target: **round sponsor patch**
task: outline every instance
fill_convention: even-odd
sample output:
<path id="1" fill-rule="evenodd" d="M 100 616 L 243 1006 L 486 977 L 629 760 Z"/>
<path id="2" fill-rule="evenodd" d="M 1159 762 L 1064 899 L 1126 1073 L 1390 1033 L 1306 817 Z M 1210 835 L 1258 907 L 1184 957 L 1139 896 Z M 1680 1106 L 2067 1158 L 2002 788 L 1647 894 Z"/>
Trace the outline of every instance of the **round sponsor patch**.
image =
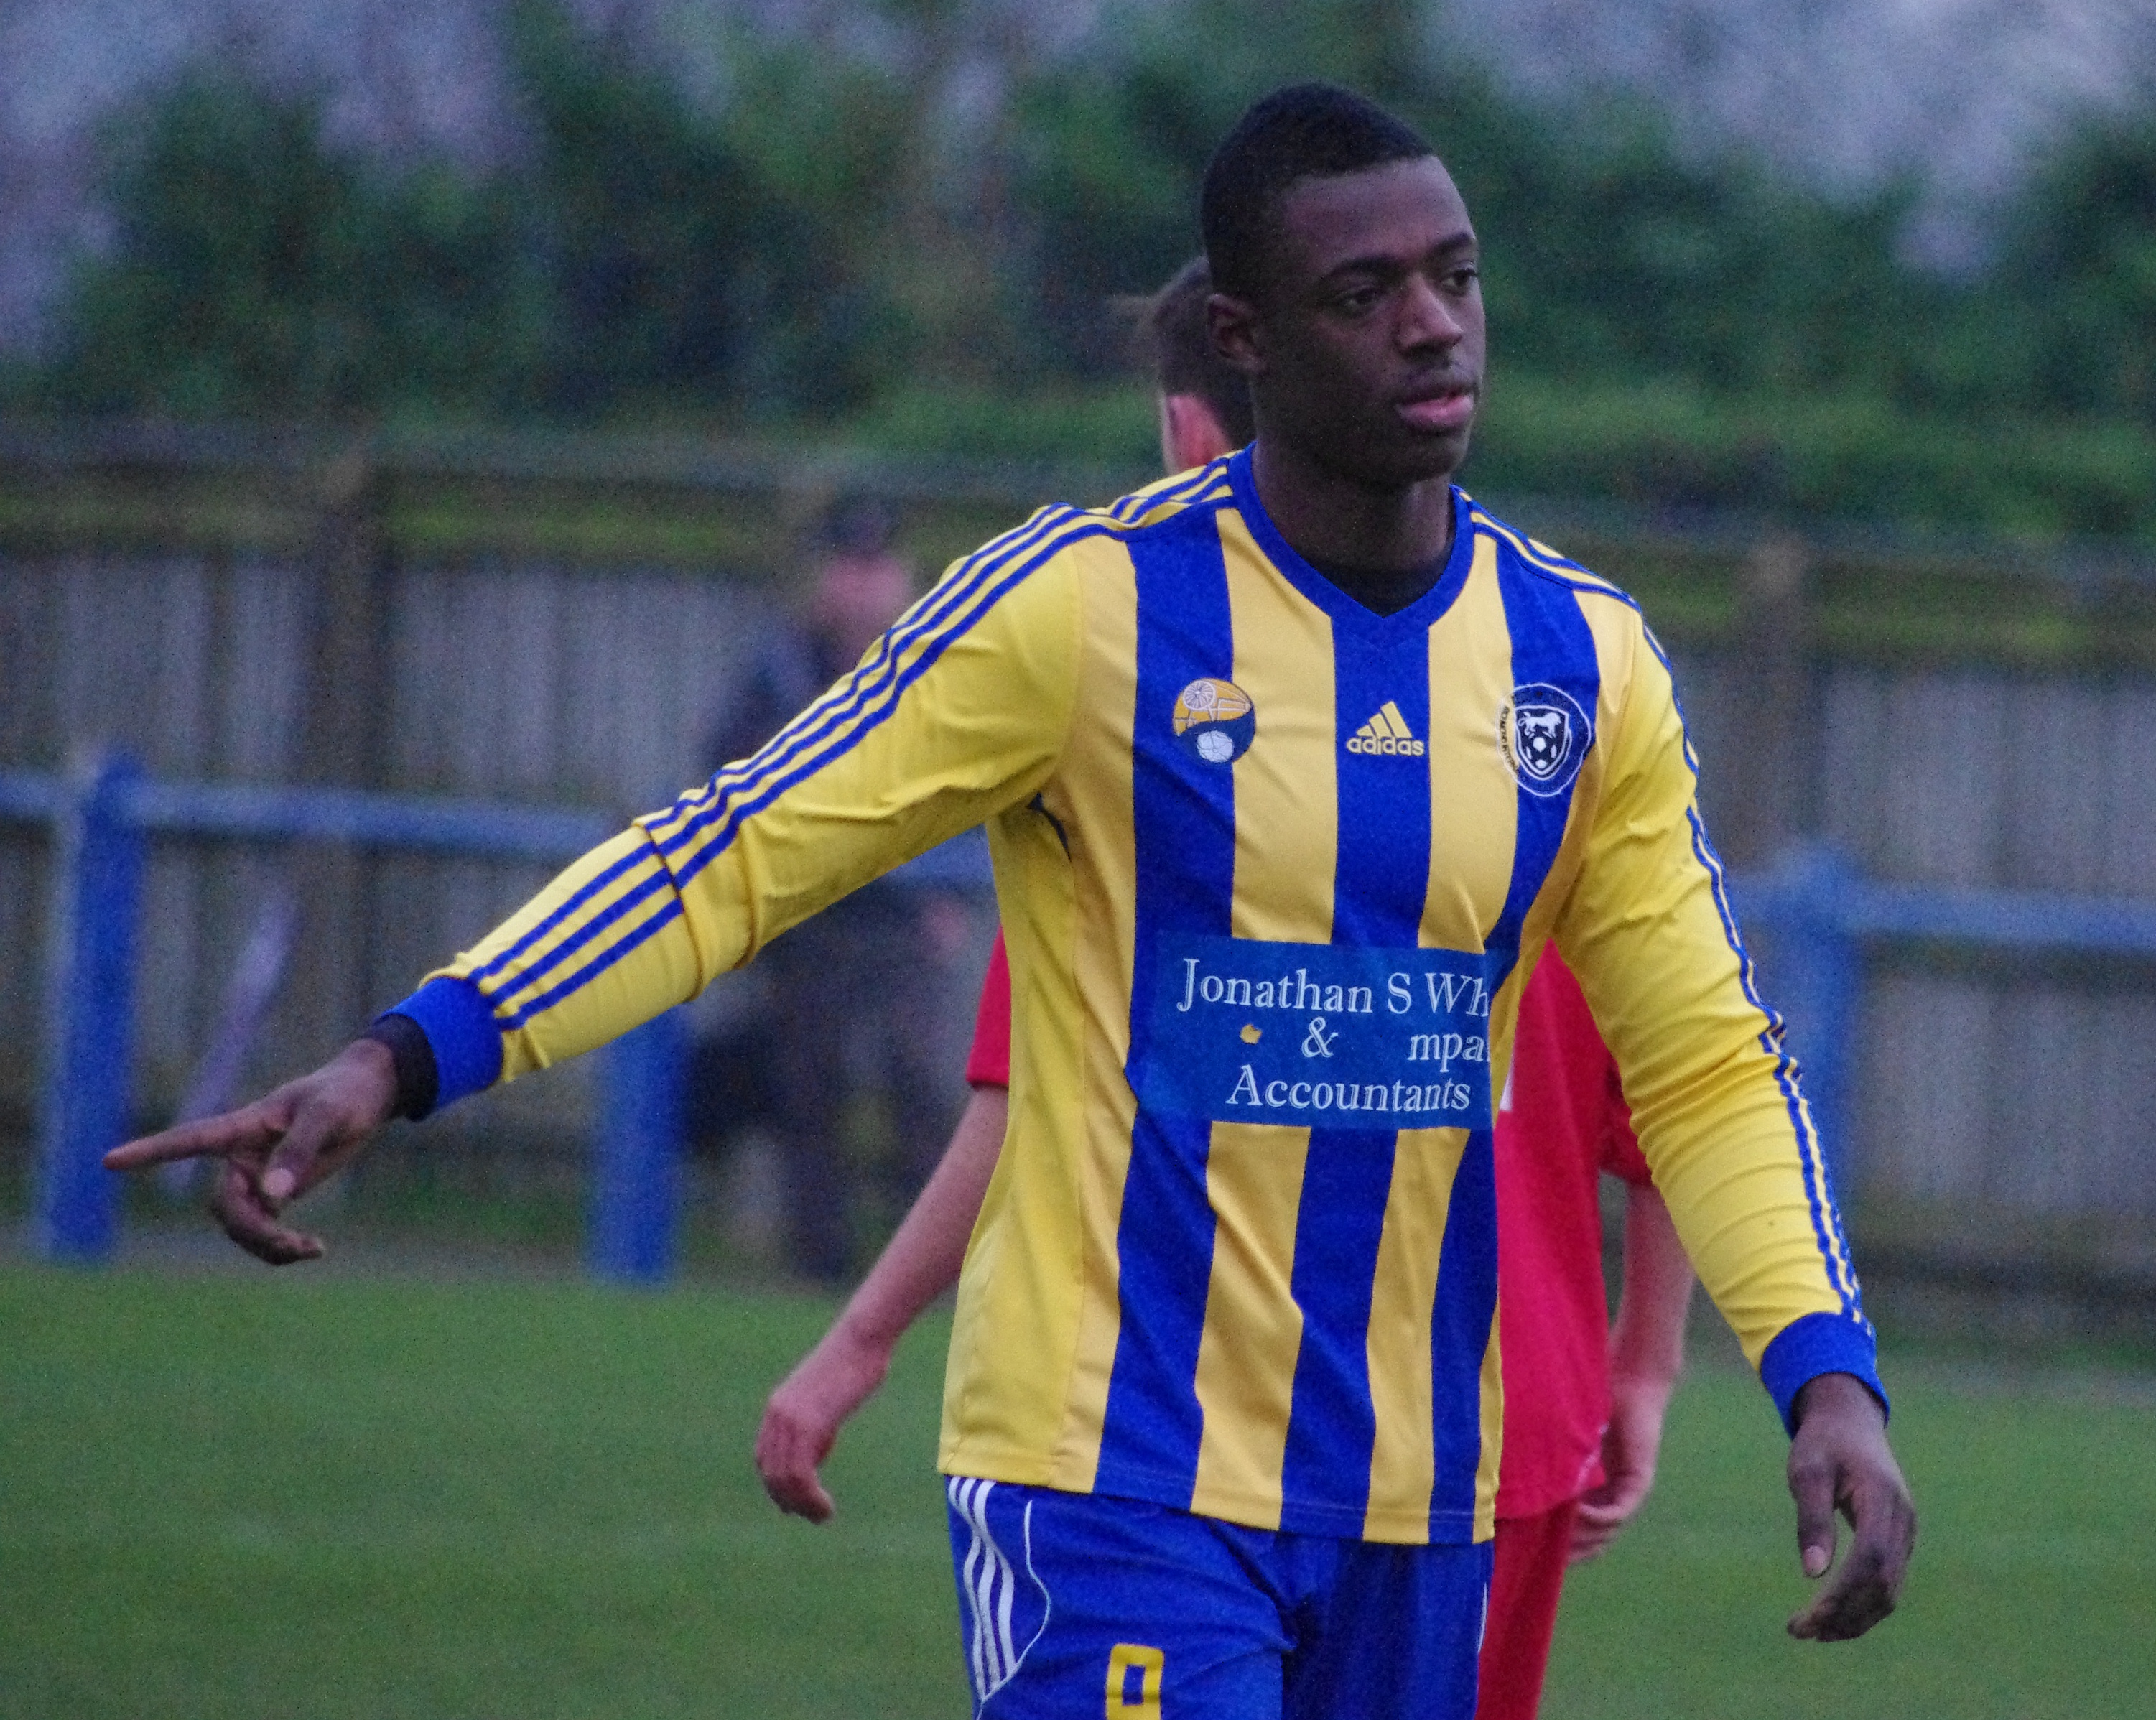
<path id="1" fill-rule="evenodd" d="M 1176 700 L 1172 719 L 1175 737 L 1198 758 L 1209 764 L 1228 764 L 1246 751 L 1255 737 L 1255 709 L 1251 699 L 1229 680 L 1202 677 L 1186 686 Z"/>
<path id="2" fill-rule="evenodd" d="M 1500 709 L 1497 721 L 1497 741 L 1508 770 L 1521 789 L 1543 798 L 1565 793 L 1575 778 L 1593 740 L 1592 723 L 1578 701 L 1561 687 L 1539 683 L 1517 686 Z"/>

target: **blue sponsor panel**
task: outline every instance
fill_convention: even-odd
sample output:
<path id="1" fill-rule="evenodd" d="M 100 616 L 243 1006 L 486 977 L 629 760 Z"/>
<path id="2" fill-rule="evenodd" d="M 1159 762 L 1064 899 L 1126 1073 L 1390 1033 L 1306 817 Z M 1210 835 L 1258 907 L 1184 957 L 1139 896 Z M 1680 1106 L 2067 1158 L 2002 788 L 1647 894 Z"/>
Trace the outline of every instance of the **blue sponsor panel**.
<path id="1" fill-rule="evenodd" d="M 1478 953 L 1414 947 L 1344 947 L 1183 934 L 1162 938 L 1148 1015 L 1151 1032 L 1137 1085 L 1142 1106 L 1158 1115 L 1304 1127 L 1378 1128 L 1487 1126 L 1491 1117 L 1488 1039 L 1491 988 L 1486 958 Z"/>

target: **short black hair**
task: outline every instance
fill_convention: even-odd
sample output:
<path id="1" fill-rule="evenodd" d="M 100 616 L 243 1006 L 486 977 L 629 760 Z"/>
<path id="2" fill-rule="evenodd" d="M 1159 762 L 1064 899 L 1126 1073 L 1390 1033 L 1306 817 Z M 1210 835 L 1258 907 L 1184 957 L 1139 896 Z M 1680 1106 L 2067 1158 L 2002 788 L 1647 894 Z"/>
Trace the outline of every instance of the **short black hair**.
<path id="1" fill-rule="evenodd" d="M 869 493 L 842 492 L 828 505 L 816 525 L 812 539 L 812 551 L 827 557 L 874 557 L 888 552 L 894 541 L 897 525 L 896 511 L 886 499 Z"/>
<path id="2" fill-rule="evenodd" d="M 1201 226 L 1213 280 L 1219 290 L 1242 298 L 1254 297 L 1265 278 L 1266 246 L 1282 200 L 1291 184 L 1306 177 L 1337 176 L 1436 153 L 1414 129 L 1362 95 L 1333 84 L 1305 83 L 1278 90 L 1255 102 L 1215 151 L 1206 170 L 1201 196 Z"/>
<path id="3" fill-rule="evenodd" d="M 1194 395 L 1206 403 L 1233 445 L 1241 447 L 1254 439 L 1255 429 L 1246 379 L 1220 355 L 1211 339 L 1207 305 L 1213 291 L 1212 276 L 1205 256 L 1191 258 L 1157 293 L 1136 301 L 1133 306 L 1148 344 L 1157 383 L 1162 393 Z"/>

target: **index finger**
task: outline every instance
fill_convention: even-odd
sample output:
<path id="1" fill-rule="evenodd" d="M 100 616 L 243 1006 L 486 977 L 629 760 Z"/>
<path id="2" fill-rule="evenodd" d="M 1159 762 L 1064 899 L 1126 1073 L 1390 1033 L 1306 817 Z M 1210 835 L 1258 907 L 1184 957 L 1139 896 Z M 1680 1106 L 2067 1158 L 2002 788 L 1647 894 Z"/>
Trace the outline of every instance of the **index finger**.
<path id="1" fill-rule="evenodd" d="M 1810 1604 L 1789 1621 L 1789 1632 L 1799 1639 L 1830 1641 L 1849 1640 L 1862 1635 L 1893 1610 L 1892 1585 L 1887 1581 L 1881 1548 L 1853 1544 L 1838 1571 L 1817 1592 Z"/>
<path id="2" fill-rule="evenodd" d="M 1791 1635 L 1825 1641 L 1849 1640 L 1861 1635 L 1894 1610 L 1906 1573 L 1914 1536 L 1914 1516 L 1903 1494 L 1888 1488 L 1879 1496 L 1859 1499 L 1851 1513 L 1855 1533 L 1843 1565 L 1789 1625 Z"/>
<path id="3" fill-rule="evenodd" d="M 818 1474 L 818 1464 L 831 1444 L 803 1426 L 783 1401 L 783 1385 L 767 1406 L 755 1443 L 754 1461 L 766 1492 L 782 1511 L 819 1523 L 829 1519 L 835 1508 Z"/>
<path id="4" fill-rule="evenodd" d="M 767 1494 L 782 1511 L 820 1522 L 831 1514 L 831 1501 L 821 1486 L 815 1466 L 798 1446 L 787 1443 L 767 1448 L 760 1441 L 754 1458 L 759 1476 Z"/>
<path id="5" fill-rule="evenodd" d="M 235 1152 L 270 1147 L 284 1132 L 275 1126 L 259 1102 L 238 1111 L 179 1126 L 127 1142 L 105 1153 L 101 1163 L 110 1171 L 132 1171 L 175 1160 L 206 1156 L 228 1156 Z"/>
<path id="6" fill-rule="evenodd" d="M 767 1495 L 783 1512 L 800 1517 L 812 1522 L 821 1523 L 834 1515 L 835 1506 L 813 1466 L 804 1471 L 794 1470 L 766 1470 L 761 1477 Z"/>

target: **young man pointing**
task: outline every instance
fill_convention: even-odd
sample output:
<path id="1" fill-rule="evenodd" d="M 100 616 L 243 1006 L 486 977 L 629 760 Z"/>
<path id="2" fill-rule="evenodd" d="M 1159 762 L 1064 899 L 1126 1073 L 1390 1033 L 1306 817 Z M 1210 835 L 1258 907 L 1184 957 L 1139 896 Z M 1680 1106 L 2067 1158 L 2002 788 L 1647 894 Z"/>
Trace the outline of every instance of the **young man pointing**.
<path id="1" fill-rule="evenodd" d="M 1780 1023 L 1757 999 L 1695 804 L 1693 768 L 1661 656 L 1625 595 L 1473 506 L 1454 486 L 1482 387 L 1484 334 L 1475 232 L 1450 177 L 1419 136 L 1347 91 L 1309 85 L 1278 92 L 1247 113 L 1208 169 L 1203 211 L 1216 343 L 1249 379 L 1258 434 L 1252 449 L 1091 512 L 1052 507 L 959 564 L 849 675 L 764 749 L 587 856 L 327 1065 L 244 1110 L 119 1150 L 125 1168 L 200 1152 L 226 1158 L 217 1202 L 229 1233 L 270 1260 L 320 1251 L 282 1220 L 285 1203 L 350 1158 L 377 1127 L 598 1045 L 678 1002 L 845 891 L 976 822 L 989 826 L 1017 1015 L 1009 1130 L 961 1281 L 941 1443 L 975 1635 L 975 1692 L 983 1714 L 1178 1716 L 1462 1720 L 1471 1712 L 1501 1432 L 1491 1125 L 1524 976 L 1554 938 L 1619 1060 L 1642 1148 L 1697 1269 L 1786 1419 L 1804 1568 L 1827 1571 L 1840 1508 L 1855 1544 L 1790 1629 L 1801 1636 L 1856 1635 L 1891 1610 L 1913 1538 L 1913 1512 L 1887 1444 L 1872 1340 Z M 1178 1010 L 1190 961 L 1222 980 L 1218 1005 Z M 1256 1007 L 1259 983 L 1295 975 L 1289 1007 Z M 1435 1074 L 1428 1041 L 1457 1035 L 1462 1049 Z M 1230 1104 L 1243 1070 L 1271 1105 Z"/>

